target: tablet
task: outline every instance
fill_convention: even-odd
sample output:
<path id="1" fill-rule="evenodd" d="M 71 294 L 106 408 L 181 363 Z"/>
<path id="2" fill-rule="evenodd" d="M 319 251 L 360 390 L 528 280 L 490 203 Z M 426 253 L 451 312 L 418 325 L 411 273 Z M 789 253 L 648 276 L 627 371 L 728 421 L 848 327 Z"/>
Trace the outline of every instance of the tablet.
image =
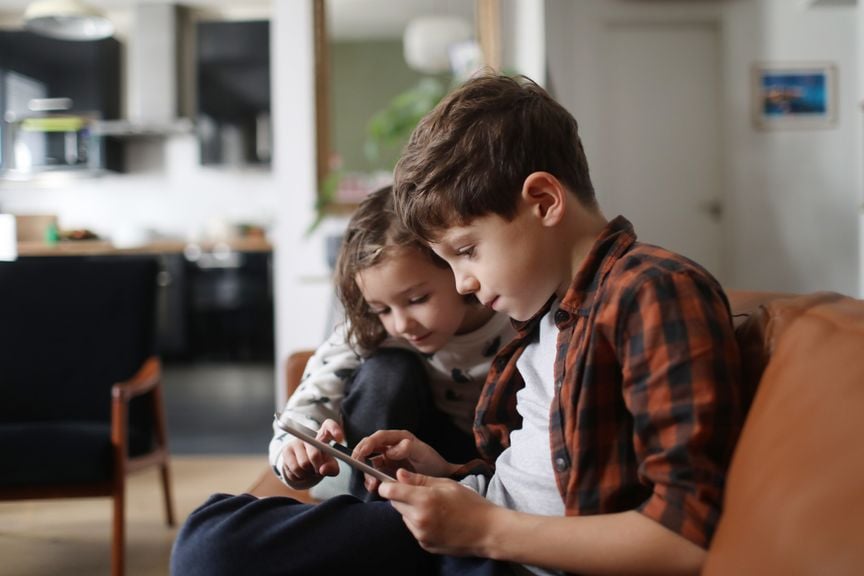
<path id="1" fill-rule="evenodd" d="M 316 432 L 290 418 L 287 414 L 275 413 L 275 419 L 279 428 L 316 447 L 320 450 L 346 463 L 359 471 L 366 473 L 382 481 L 396 482 L 395 478 L 372 466 L 370 462 L 366 462 L 353 458 L 349 449 L 335 441 L 328 443 L 318 440 Z"/>

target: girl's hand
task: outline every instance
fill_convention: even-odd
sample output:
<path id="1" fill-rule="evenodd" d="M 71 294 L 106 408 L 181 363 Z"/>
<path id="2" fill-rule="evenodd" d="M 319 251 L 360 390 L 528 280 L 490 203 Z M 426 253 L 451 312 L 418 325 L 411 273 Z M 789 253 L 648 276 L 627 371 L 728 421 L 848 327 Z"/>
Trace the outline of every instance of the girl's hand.
<path id="1" fill-rule="evenodd" d="M 459 467 L 448 462 L 431 447 L 418 439 L 410 432 L 402 430 L 381 430 L 359 441 L 352 454 L 355 459 L 365 460 L 376 453 L 381 455 L 373 459 L 373 465 L 395 475 L 395 470 L 400 468 L 417 471 L 433 476 L 449 476 Z M 373 492 L 379 487 L 380 481 L 366 474 L 364 484 L 367 490 Z"/>
<path id="2" fill-rule="evenodd" d="M 400 469 L 397 474 L 398 482 L 386 482 L 379 487 L 379 494 L 390 501 L 403 517 L 403 521 L 423 548 L 434 554 L 487 556 L 486 542 L 493 540 L 492 527 L 506 519 L 496 519 L 505 509 L 496 506 L 472 490 L 452 480 L 427 476 Z"/>
<path id="3" fill-rule="evenodd" d="M 339 472 L 339 466 L 336 460 L 331 456 L 322 452 L 317 448 L 295 437 L 291 437 L 285 443 L 282 450 L 283 462 L 283 475 L 286 481 L 292 488 L 300 490 L 309 488 L 315 485 L 325 476 L 336 476 Z M 317 438 L 325 442 L 332 440 L 344 441 L 344 433 L 340 425 L 332 419 L 327 419 L 318 430 Z"/>

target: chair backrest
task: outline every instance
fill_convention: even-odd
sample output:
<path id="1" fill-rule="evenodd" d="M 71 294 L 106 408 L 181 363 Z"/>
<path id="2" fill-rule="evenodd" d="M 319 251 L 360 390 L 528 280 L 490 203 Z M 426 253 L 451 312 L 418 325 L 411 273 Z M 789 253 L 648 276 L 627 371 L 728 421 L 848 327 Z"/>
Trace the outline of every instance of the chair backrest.
<path id="1" fill-rule="evenodd" d="M 142 363 L 155 349 L 155 309 L 157 264 L 154 258 L 142 257 L 85 258 L 81 257 L 27 258 L 0 264 L 0 422 L 68 420 L 105 421 L 110 420 L 111 386 L 132 376 Z"/>

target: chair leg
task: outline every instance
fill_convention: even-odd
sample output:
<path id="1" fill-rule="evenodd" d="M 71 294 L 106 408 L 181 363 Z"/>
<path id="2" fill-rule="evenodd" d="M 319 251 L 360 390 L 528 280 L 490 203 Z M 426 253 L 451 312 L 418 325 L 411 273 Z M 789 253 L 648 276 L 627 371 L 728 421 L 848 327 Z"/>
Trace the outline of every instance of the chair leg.
<path id="1" fill-rule="evenodd" d="M 118 480 L 115 479 L 115 488 L 113 498 L 113 519 L 112 550 L 111 554 L 112 564 L 111 572 L 112 576 L 123 576 L 125 565 L 125 477 L 122 477 Z"/>
<path id="2" fill-rule="evenodd" d="M 175 521 L 173 503 L 173 499 L 171 487 L 169 466 L 167 458 L 160 466 L 162 484 L 164 500 L 166 520 L 168 526 L 171 527 L 175 526 Z"/>

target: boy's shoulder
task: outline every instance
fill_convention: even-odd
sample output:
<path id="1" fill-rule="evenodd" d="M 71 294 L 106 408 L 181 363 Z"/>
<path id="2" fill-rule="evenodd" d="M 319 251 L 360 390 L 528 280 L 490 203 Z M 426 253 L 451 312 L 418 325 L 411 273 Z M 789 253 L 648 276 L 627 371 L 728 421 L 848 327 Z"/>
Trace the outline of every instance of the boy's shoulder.
<path id="1" fill-rule="evenodd" d="M 683 274 L 706 280 L 713 284 L 719 284 L 715 277 L 702 266 L 696 262 L 683 255 L 662 247 L 636 241 L 616 261 L 610 271 L 610 278 L 620 282 L 637 284 L 651 279 Z"/>
<path id="2" fill-rule="evenodd" d="M 642 289 L 650 287 L 654 291 L 664 292 L 663 297 L 675 297 L 675 285 L 680 286 L 684 283 L 705 289 L 700 291 L 707 297 L 711 293 L 722 298 L 723 290 L 718 280 L 701 265 L 685 256 L 671 250 L 655 245 L 635 241 L 612 265 L 604 281 L 606 296 L 619 301 L 629 299 Z"/>

